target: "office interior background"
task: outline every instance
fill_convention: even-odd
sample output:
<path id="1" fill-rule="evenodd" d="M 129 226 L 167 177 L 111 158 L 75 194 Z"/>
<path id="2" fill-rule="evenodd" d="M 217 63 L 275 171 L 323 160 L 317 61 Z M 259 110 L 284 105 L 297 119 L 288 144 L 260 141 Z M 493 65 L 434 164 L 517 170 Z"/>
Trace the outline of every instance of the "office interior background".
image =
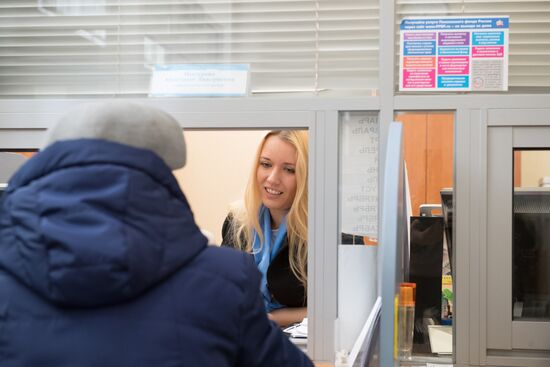
<path id="1" fill-rule="evenodd" d="M 134 100 L 162 108 L 179 119 L 189 145 L 189 165 L 176 175 L 193 208 L 198 223 L 220 240 L 219 227 L 230 205 L 241 197 L 256 143 L 266 130 L 282 128 L 307 129 L 310 139 L 309 186 L 308 332 L 307 353 L 318 363 L 333 364 L 337 354 L 352 351 L 383 287 L 380 254 L 385 244 L 378 240 L 383 223 L 380 206 L 385 190 L 384 172 L 390 121 L 402 121 L 404 150 L 412 215 L 419 216 L 420 204 L 441 204 L 441 189 L 452 188 L 452 201 L 453 343 L 452 354 L 439 359 L 457 366 L 550 366 L 550 312 L 549 251 L 544 230 L 536 233 L 541 239 L 530 253 L 534 273 L 522 281 L 535 285 L 537 307 L 544 311 L 524 316 L 518 308 L 518 268 L 515 244 L 516 192 L 543 186 L 550 169 L 550 1 L 464 0 L 378 0 L 225 0 L 3 0 L 0 4 L 0 151 L 31 153 L 40 148 L 47 130 L 65 110 L 82 103 L 113 98 Z M 415 16 L 510 16 L 508 90 L 500 92 L 401 92 L 399 86 L 399 24 L 404 18 Z M 249 64 L 249 93 L 243 97 L 150 97 L 150 81 L 154 66 L 174 64 Z M 356 232 L 368 238 L 370 245 L 350 246 L 341 242 L 341 232 Z M 538 209 L 524 209 L 546 216 L 550 212 L 543 194 Z"/>

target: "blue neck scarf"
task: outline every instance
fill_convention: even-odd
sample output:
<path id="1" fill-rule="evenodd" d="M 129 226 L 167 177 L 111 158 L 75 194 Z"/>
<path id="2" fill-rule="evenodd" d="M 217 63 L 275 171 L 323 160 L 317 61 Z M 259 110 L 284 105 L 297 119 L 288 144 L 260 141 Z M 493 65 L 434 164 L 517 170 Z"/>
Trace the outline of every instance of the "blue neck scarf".
<path id="1" fill-rule="evenodd" d="M 252 248 L 255 262 L 262 276 L 260 288 L 267 313 L 284 306 L 273 300 L 267 286 L 267 273 L 269 266 L 281 248 L 287 232 L 286 225 L 286 215 L 283 219 L 274 241 L 272 239 L 271 219 L 269 211 L 263 204 L 259 213 L 259 220 L 264 236 L 264 241 L 262 244 L 258 235 L 254 230 L 253 235 L 254 240 Z"/>

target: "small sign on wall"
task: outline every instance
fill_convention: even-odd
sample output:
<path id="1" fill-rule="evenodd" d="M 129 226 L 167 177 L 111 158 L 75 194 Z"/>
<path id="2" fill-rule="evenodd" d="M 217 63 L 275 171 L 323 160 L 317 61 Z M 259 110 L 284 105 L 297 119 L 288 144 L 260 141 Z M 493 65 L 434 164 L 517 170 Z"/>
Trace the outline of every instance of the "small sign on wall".
<path id="1" fill-rule="evenodd" d="M 508 62 L 509 16 L 487 16 L 485 17 L 465 17 L 407 18 L 402 21 L 400 27 L 400 91 L 506 91 L 508 87 Z"/>
<path id="2" fill-rule="evenodd" d="M 174 64 L 172 65 L 156 65 L 153 70 L 150 88 L 150 96 L 155 97 L 231 97 L 246 96 L 248 91 L 249 69 L 249 64 Z"/>

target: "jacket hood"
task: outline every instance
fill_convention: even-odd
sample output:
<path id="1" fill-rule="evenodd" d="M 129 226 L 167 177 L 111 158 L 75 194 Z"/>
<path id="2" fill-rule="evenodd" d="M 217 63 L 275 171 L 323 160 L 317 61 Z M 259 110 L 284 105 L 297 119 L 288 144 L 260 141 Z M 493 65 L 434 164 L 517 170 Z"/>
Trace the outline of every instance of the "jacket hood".
<path id="1" fill-rule="evenodd" d="M 52 303 L 65 306 L 86 307 L 114 304 L 135 297 L 178 270 L 205 248 L 207 241 L 195 223 L 188 203 L 167 165 L 151 151 L 102 140 L 81 139 L 57 142 L 32 158 L 13 176 L 0 203 L 0 266 Z"/>

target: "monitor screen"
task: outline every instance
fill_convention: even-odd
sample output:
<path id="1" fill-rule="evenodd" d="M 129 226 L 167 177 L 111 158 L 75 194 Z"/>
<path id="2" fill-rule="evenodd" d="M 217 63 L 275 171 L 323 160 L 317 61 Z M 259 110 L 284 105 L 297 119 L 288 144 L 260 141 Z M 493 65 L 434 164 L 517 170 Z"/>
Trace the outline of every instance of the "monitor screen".
<path id="1" fill-rule="evenodd" d="M 453 272 L 453 243 L 452 239 L 453 229 L 453 188 L 446 188 L 441 190 L 440 191 L 442 207 L 444 233 L 448 251 L 449 261 L 451 269 L 451 275 Z"/>
<path id="2" fill-rule="evenodd" d="M 513 209 L 512 285 L 513 313 L 514 319 L 531 320 L 550 320 L 550 286 L 547 280 L 550 275 L 549 265 L 550 259 L 550 252 L 547 239 L 550 238 L 550 190 L 546 188 L 514 188 Z"/>

